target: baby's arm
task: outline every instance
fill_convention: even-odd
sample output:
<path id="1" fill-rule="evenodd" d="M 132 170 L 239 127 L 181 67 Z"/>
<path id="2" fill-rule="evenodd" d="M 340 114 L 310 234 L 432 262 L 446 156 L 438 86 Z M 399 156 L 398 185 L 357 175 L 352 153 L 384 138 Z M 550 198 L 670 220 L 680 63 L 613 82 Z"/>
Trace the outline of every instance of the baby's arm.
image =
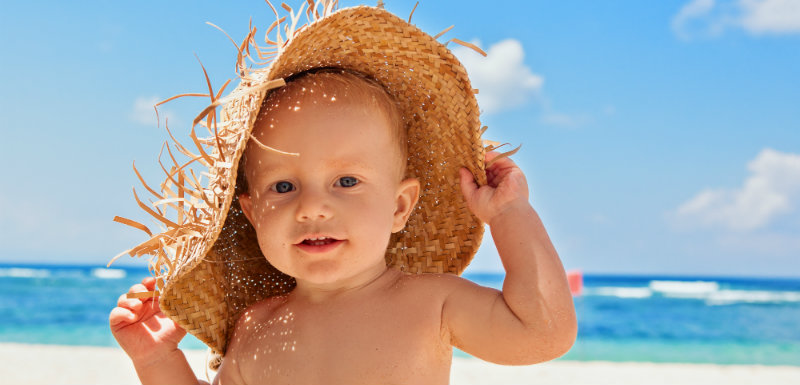
<path id="1" fill-rule="evenodd" d="M 117 307 L 112 310 L 109 319 L 112 332 L 119 344 L 132 360 L 138 376 L 142 384 L 206 384 L 197 380 L 182 351 L 178 349 L 178 343 L 187 333 L 162 313 L 158 305 L 158 298 L 128 298 L 124 293 L 118 300 Z M 146 278 L 139 284 L 132 286 L 129 293 L 150 291 L 154 290 L 155 282 L 154 278 Z"/>
<path id="2" fill-rule="evenodd" d="M 460 282 L 445 300 L 443 315 L 454 344 L 465 351 L 490 361 L 508 364 L 528 364 L 549 360 L 563 355 L 574 343 L 577 331 L 574 307 L 563 267 L 538 215 L 528 202 L 528 187 L 523 173 L 508 157 L 496 161 L 486 170 L 488 185 L 478 188 L 468 170 L 461 169 L 461 187 L 468 204 L 473 213 L 488 224 L 506 272 L 502 292 Z M 487 160 L 493 159 L 498 154 L 488 153 Z"/>

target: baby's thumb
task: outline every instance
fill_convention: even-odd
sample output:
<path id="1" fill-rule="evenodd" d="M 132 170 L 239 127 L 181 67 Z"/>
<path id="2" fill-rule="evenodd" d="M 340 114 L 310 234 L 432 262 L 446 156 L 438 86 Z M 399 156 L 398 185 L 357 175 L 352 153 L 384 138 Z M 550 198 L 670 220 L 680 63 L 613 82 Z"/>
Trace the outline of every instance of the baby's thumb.
<path id="1" fill-rule="evenodd" d="M 478 185 L 475 181 L 473 176 L 469 170 L 465 168 L 461 168 L 459 171 L 460 181 L 460 185 L 462 193 L 468 205 L 470 205 L 476 190 L 478 189 Z"/>

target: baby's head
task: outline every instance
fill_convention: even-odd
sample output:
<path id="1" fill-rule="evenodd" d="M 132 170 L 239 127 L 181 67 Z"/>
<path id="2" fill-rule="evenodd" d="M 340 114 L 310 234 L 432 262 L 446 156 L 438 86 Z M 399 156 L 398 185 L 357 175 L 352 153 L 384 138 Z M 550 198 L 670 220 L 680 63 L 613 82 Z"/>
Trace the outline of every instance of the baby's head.
<path id="1" fill-rule="evenodd" d="M 337 283 L 385 268 L 385 252 L 392 233 L 402 230 L 418 198 L 420 186 L 416 178 L 404 179 L 407 156 L 405 124 L 393 98 L 377 82 L 355 73 L 339 70 L 323 70 L 303 73 L 287 80 L 287 85 L 271 93 L 263 104 L 242 161 L 245 185 L 240 186 L 240 203 L 243 211 L 256 230 L 259 246 L 270 264 L 287 275 L 316 284 Z"/>

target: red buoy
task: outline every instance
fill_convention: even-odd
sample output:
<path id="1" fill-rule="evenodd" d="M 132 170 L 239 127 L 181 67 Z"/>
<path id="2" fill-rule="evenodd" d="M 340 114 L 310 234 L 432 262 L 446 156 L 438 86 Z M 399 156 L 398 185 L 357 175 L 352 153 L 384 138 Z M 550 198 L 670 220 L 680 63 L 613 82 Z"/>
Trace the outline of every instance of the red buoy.
<path id="1" fill-rule="evenodd" d="M 577 270 L 567 271 L 567 278 L 568 284 L 570 291 L 573 296 L 580 296 L 582 292 L 583 288 L 583 275 L 581 271 Z"/>

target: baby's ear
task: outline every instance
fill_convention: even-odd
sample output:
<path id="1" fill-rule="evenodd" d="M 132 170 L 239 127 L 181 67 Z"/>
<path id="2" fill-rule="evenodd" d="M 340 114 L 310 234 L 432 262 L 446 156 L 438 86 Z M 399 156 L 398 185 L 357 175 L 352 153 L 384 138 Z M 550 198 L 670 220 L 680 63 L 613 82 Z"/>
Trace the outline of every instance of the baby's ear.
<path id="1" fill-rule="evenodd" d="M 392 233 L 396 233 L 404 228 L 411 213 L 416 206 L 418 200 L 421 187 L 419 181 L 415 178 L 410 178 L 401 182 L 397 189 L 396 202 L 396 209 L 394 213 L 394 219 L 392 227 Z"/>
<path id="2" fill-rule="evenodd" d="M 239 204 L 245 216 L 251 224 L 253 223 L 252 216 L 251 217 L 252 209 L 252 200 L 249 193 L 241 193 L 238 197 Z"/>

